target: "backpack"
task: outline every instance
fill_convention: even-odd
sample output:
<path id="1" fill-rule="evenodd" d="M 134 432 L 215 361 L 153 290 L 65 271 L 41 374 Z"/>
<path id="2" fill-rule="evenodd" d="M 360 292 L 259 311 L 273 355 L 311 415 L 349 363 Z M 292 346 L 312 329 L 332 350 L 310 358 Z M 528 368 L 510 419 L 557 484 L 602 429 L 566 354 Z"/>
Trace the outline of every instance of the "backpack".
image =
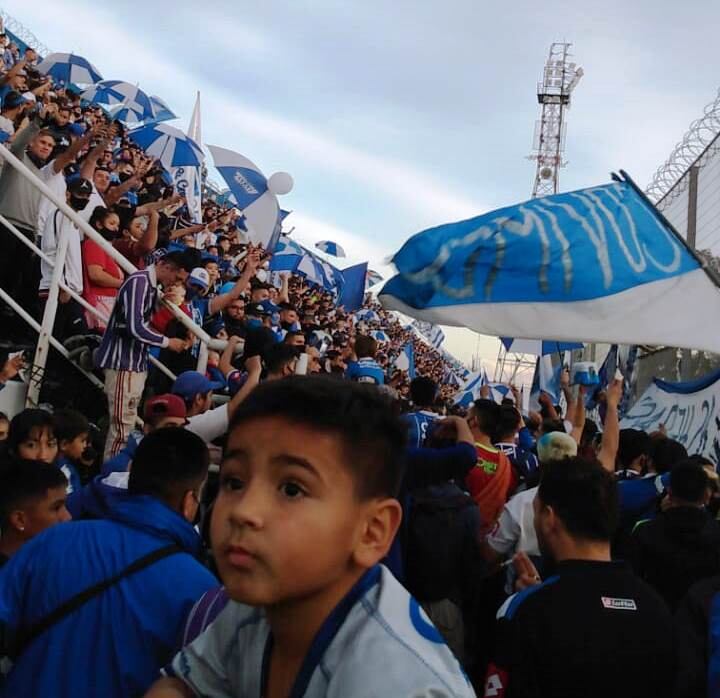
<path id="1" fill-rule="evenodd" d="M 409 500 L 409 514 L 405 542 L 405 582 L 410 593 L 420 601 L 436 601 L 457 596 L 459 584 L 463 576 L 469 534 L 476 521 L 479 528 L 479 514 L 474 500 L 453 483 L 424 488 L 411 493 Z"/>

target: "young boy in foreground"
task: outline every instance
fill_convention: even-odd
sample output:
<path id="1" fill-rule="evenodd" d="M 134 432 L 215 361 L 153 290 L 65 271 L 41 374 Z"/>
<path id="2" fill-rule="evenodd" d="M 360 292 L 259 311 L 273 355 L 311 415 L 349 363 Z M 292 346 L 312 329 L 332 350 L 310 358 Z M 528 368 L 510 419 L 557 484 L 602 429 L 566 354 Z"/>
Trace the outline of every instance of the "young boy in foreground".
<path id="1" fill-rule="evenodd" d="M 154 698 L 176 698 L 201 695 L 274 698 L 335 696 L 345 698 L 364 696 L 465 697 L 475 695 L 452 654 L 416 602 L 379 561 L 386 555 L 401 521 L 401 506 L 395 498 L 402 477 L 405 431 L 376 387 L 309 377 L 298 376 L 260 385 L 241 405 L 232 424 L 212 520 L 212 544 L 218 567 L 231 601 L 204 633 L 179 653 L 147 696 Z"/>

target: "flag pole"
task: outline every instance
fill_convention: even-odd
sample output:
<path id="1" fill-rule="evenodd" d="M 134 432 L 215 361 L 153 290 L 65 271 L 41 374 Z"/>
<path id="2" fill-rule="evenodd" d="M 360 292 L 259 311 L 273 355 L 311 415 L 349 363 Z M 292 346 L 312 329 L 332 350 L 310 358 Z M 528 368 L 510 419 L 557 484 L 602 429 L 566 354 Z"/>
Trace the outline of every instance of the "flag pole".
<path id="1" fill-rule="evenodd" d="M 646 204 L 650 206 L 666 227 L 670 230 L 686 249 L 700 265 L 703 270 L 716 287 L 720 289 L 720 276 L 715 270 L 708 266 L 707 262 L 699 255 L 696 249 L 692 247 L 674 226 L 639 187 L 627 172 L 621 169 L 620 172 L 621 177 L 614 173 L 611 174 L 613 180 L 628 183 L 643 200 Z"/>

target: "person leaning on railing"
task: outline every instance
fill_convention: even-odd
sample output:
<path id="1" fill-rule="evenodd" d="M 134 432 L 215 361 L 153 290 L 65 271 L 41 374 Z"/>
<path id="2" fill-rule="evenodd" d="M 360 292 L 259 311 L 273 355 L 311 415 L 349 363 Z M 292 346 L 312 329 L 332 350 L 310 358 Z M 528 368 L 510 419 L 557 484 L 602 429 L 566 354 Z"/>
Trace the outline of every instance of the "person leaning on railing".
<path id="1" fill-rule="evenodd" d="M 47 161 L 53 151 L 55 140 L 50 132 L 40 128 L 40 123 L 46 116 L 46 108 L 41 108 L 30 123 L 15 138 L 11 150 L 31 171 L 51 188 L 56 189 L 57 185 L 53 180 L 57 178 L 62 179 L 64 196 L 64 183 L 63 170 L 91 140 L 91 132 L 78 139 L 64 152 L 52 161 Z M 40 277 L 39 263 L 37 258 L 4 224 L 0 223 L 0 287 L 9 294 L 24 308 L 32 313 L 37 307 L 37 293 Z M 42 196 L 38 189 L 15 168 L 4 166 L 0 175 L 0 213 L 28 239 L 35 243 L 37 232 L 38 218 Z M 13 331 L 15 337 L 25 329 L 23 322 L 13 328 L 3 321 L 3 329 Z"/>
<path id="2" fill-rule="evenodd" d="M 189 251 L 168 253 L 157 262 L 128 276 L 120 289 L 101 344 L 97 351 L 96 360 L 97 366 L 105 370 L 105 390 L 108 398 L 109 424 L 104 460 L 108 460 L 121 450 L 136 422 L 138 406 L 146 380 L 149 348 L 155 346 L 180 352 L 186 349 L 190 340 L 166 337 L 152 329 L 150 322 L 158 301 L 158 284 L 166 288 L 185 279 L 199 261 L 197 253 Z"/>

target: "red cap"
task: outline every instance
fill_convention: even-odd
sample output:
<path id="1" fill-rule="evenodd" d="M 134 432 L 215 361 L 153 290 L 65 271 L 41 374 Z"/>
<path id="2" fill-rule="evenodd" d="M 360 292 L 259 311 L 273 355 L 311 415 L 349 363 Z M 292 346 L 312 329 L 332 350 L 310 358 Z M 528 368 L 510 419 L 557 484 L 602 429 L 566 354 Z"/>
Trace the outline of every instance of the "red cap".
<path id="1" fill-rule="evenodd" d="M 179 396 L 171 394 L 164 394 L 155 396 L 146 401 L 144 409 L 144 419 L 152 424 L 160 419 L 168 417 L 187 418 L 187 413 L 185 403 Z"/>

